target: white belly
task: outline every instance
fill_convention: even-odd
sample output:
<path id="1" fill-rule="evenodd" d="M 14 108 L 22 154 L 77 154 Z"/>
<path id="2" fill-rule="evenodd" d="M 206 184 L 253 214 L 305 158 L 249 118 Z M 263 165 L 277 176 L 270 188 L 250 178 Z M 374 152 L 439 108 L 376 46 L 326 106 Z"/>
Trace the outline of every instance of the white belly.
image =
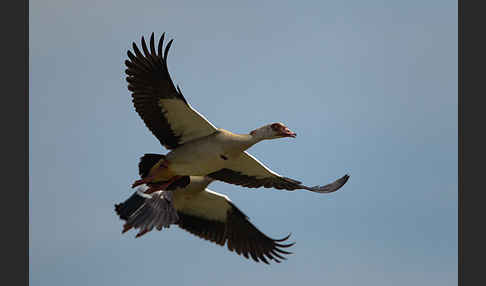
<path id="1" fill-rule="evenodd" d="M 213 134 L 207 137 L 198 139 L 187 143 L 167 154 L 167 159 L 169 162 L 171 171 L 179 175 L 204 176 L 224 168 L 232 158 L 236 158 L 240 156 L 243 151 L 250 147 L 253 143 L 241 139 L 241 136 L 232 135 L 230 132 L 225 131 Z"/>
<path id="2" fill-rule="evenodd" d="M 170 163 L 170 169 L 177 174 L 182 175 L 204 176 L 208 174 L 224 168 L 225 162 L 221 155 L 225 154 L 222 144 L 215 140 L 200 140 L 202 141 L 190 142 L 167 154 L 167 158 Z"/>

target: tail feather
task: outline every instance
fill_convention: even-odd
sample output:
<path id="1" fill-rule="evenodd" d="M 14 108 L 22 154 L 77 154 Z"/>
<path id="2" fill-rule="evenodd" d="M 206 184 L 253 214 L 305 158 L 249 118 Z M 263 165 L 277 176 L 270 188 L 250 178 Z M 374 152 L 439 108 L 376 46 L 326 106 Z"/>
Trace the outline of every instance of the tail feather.
<path id="1" fill-rule="evenodd" d="M 177 212 L 172 202 L 173 198 L 172 191 L 159 191 L 152 194 L 147 194 L 137 191 L 124 202 L 115 205 L 115 210 L 119 217 L 125 221 L 122 234 L 132 228 L 139 229 L 138 237 L 150 231 L 155 227 L 160 231 L 163 227 L 167 228 L 172 224 L 176 223 L 179 219 Z"/>
<path id="2" fill-rule="evenodd" d="M 165 155 L 160 154 L 148 153 L 143 155 L 140 159 L 139 166 L 139 174 L 142 179 L 148 176 L 149 173 L 152 167 L 162 159 L 165 159 Z M 183 188 L 187 186 L 190 182 L 190 180 L 189 176 L 183 176 L 183 177 L 174 182 L 166 188 L 168 189 L 166 190 L 173 190 L 177 188 Z M 158 182 L 158 184 L 162 184 L 165 182 Z M 149 185 L 151 185 L 150 182 Z"/>
<path id="3" fill-rule="evenodd" d="M 123 220 L 128 220 L 130 216 L 144 204 L 146 199 L 138 194 L 138 192 L 136 192 L 125 201 L 121 203 L 115 205 L 115 210 L 118 216 Z"/>
<path id="4" fill-rule="evenodd" d="M 124 220 L 123 233 L 132 228 L 139 229 L 138 237 L 150 231 L 155 227 L 159 230 L 172 224 L 176 223 L 179 219 L 177 212 L 174 207 L 172 201 L 172 190 L 186 187 L 190 182 L 190 176 L 183 176 L 170 184 L 165 191 L 152 190 L 156 192 L 150 192 L 150 188 L 164 183 L 165 182 L 149 183 L 145 183 L 148 187 L 147 194 L 140 190 L 131 195 L 128 199 L 121 203 L 115 205 L 115 210 L 120 219 Z M 161 160 L 165 159 L 165 156 L 160 154 L 147 153 L 140 158 L 139 167 L 139 175 L 143 178 L 148 176 L 152 167 Z"/>
<path id="5" fill-rule="evenodd" d="M 143 155 L 140 159 L 139 165 L 139 174 L 141 178 L 145 178 L 149 173 L 151 169 L 156 163 L 165 158 L 165 155 L 159 154 L 148 153 Z"/>

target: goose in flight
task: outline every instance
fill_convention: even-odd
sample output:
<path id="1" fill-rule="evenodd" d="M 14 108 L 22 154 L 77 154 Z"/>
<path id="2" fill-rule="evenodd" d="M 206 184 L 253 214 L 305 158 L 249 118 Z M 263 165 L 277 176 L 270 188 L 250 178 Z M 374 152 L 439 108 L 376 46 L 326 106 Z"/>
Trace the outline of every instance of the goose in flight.
<path id="1" fill-rule="evenodd" d="M 146 183 L 150 188 L 144 192 L 149 194 L 160 190 L 164 190 L 170 185 L 177 182 L 177 186 L 184 187 L 190 182 L 189 176 L 206 176 L 210 178 L 250 188 L 256 188 L 260 187 L 290 190 L 303 189 L 320 193 L 334 192 L 344 185 L 349 178 L 347 174 L 328 185 L 309 187 L 294 179 L 282 176 L 269 169 L 245 151 L 251 146 L 263 140 L 289 137 L 293 138 L 297 135 L 282 123 L 272 123 L 256 129 L 246 134 L 235 134 L 229 131 L 216 127 L 189 105 L 178 86 L 175 87 L 168 71 L 167 58 L 173 39 L 163 49 L 165 32 L 161 37 L 156 49 L 153 32 L 148 47 L 143 36 L 141 40 L 142 53 L 134 42 L 132 51 L 127 52 L 128 58 L 125 62 L 128 86 L 135 109 L 151 132 L 155 135 L 162 145 L 170 151 L 151 167 L 146 176 L 134 182 L 132 188 Z"/>
<path id="2" fill-rule="evenodd" d="M 157 191 L 147 194 L 139 190 L 122 203 L 115 205 L 115 209 L 119 217 L 125 221 L 122 233 L 134 228 L 139 230 L 136 237 L 141 236 L 155 228 L 161 230 L 174 224 L 187 231 L 199 237 L 222 246 L 226 244 L 228 249 L 248 259 L 251 257 L 254 261 L 268 263 L 272 260 L 278 263 L 286 259 L 284 256 L 292 253 L 284 250 L 295 243 L 281 243 L 289 238 L 290 234 L 282 239 L 274 239 L 270 238 L 260 231 L 251 223 L 246 215 L 235 206 L 227 196 L 212 191 L 206 188 L 214 179 L 200 176 L 190 176 L 190 183 L 183 188 L 177 187 L 173 184 L 169 186 L 167 191 Z"/>

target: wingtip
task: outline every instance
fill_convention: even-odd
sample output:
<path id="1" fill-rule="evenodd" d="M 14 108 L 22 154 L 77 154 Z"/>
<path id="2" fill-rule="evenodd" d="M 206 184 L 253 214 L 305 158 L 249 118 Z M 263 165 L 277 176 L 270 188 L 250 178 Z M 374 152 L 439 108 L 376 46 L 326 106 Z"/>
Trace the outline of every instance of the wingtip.
<path id="1" fill-rule="evenodd" d="M 349 174 L 346 174 L 340 179 L 344 181 L 343 184 L 347 182 L 349 180 L 350 176 Z"/>
<path id="2" fill-rule="evenodd" d="M 279 239 L 274 239 L 275 242 L 281 242 L 285 241 L 290 237 L 292 233 L 289 233 L 288 235 L 283 238 Z"/>
<path id="3" fill-rule="evenodd" d="M 174 40 L 175 39 L 171 39 L 167 44 L 164 51 L 164 61 L 167 62 L 168 53 L 171 46 Z"/>
<path id="4" fill-rule="evenodd" d="M 336 183 L 338 183 L 338 187 L 337 185 L 334 190 L 333 190 L 329 192 L 334 192 L 340 189 L 346 184 L 350 177 L 349 174 L 345 174 L 344 176 L 337 180 L 336 179 Z"/>
<path id="5" fill-rule="evenodd" d="M 308 190 L 319 193 L 331 193 L 335 192 L 343 187 L 349 179 L 350 178 L 349 174 L 345 174 L 344 176 L 340 178 L 329 184 L 322 186 L 315 186 L 311 188 L 304 187 Z"/>

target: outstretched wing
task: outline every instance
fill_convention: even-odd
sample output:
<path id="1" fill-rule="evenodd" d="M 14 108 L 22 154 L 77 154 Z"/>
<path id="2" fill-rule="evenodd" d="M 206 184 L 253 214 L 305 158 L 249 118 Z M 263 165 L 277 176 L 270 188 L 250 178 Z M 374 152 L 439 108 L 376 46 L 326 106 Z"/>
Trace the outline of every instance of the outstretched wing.
<path id="1" fill-rule="evenodd" d="M 320 193 L 328 193 L 336 191 L 344 185 L 350 177 L 346 175 L 327 185 L 310 187 L 304 185 L 299 181 L 279 175 L 268 168 L 251 155 L 244 151 L 241 156 L 235 159 L 231 159 L 228 167 L 212 173 L 208 175 L 208 176 L 217 180 L 250 188 L 256 188 L 260 187 L 282 189 L 290 190 L 303 189 Z"/>
<path id="2" fill-rule="evenodd" d="M 276 262 L 287 259 L 282 255 L 292 254 L 282 249 L 290 247 L 293 243 L 287 244 L 281 243 L 288 239 L 290 235 L 281 239 L 272 239 L 260 231 L 251 223 L 246 215 L 241 211 L 225 196 L 207 189 L 199 189 L 198 177 L 190 177 L 196 181 L 186 188 L 180 188 L 173 191 L 160 191 L 145 195 L 142 188 L 122 203 L 115 205 L 116 212 L 121 219 L 125 221 L 123 228 L 123 233 L 132 228 L 140 230 L 135 237 L 140 237 L 155 228 L 161 230 L 175 223 L 181 228 L 193 234 L 222 246 L 226 244 L 229 250 L 258 262 L 262 261 L 268 264 L 270 259 Z"/>
<path id="3" fill-rule="evenodd" d="M 173 40 L 169 42 L 162 53 L 164 38 L 164 33 L 161 37 L 156 51 L 153 32 L 150 38 L 150 47 L 148 48 L 144 38 L 141 40 L 143 55 L 135 43 L 133 43 L 133 53 L 129 50 L 127 53 L 129 59 L 125 61 L 128 87 L 132 94 L 135 109 L 151 132 L 156 136 L 162 145 L 169 149 L 173 149 L 189 141 L 212 134 L 217 128 L 189 105 L 183 96 L 179 87 L 175 87 L 168 71 L 167 62 L 167 58 L 168 52 Z"/>
<path id="4" fill-rule="evenodd" d="M 182 198 L 183 194 L 174 196 L 174 205 L 177 210 L 179 218 L 178 225 L 189 232 L 202 238 L 218 244 L 222 246 L 226 243 L 229 250 L 234 251 L 239 255 L 243 255 L 246 259 L 251 257 L 256 262 L 262 261 L 268 264 L 270 259 L 278 263 L 286 259 L 281 255 L 292 254 L 282 249 L 292 246 L 295 243 L 285 244 L 281 243 L 288 239 L 290 235 L 281 239 L 273 239 L 267 236 L 260 231 L 251 223 L 246 215 L 241 211 L 225 196 L 206 189 L 190 197 L 190 199 Z"/>

